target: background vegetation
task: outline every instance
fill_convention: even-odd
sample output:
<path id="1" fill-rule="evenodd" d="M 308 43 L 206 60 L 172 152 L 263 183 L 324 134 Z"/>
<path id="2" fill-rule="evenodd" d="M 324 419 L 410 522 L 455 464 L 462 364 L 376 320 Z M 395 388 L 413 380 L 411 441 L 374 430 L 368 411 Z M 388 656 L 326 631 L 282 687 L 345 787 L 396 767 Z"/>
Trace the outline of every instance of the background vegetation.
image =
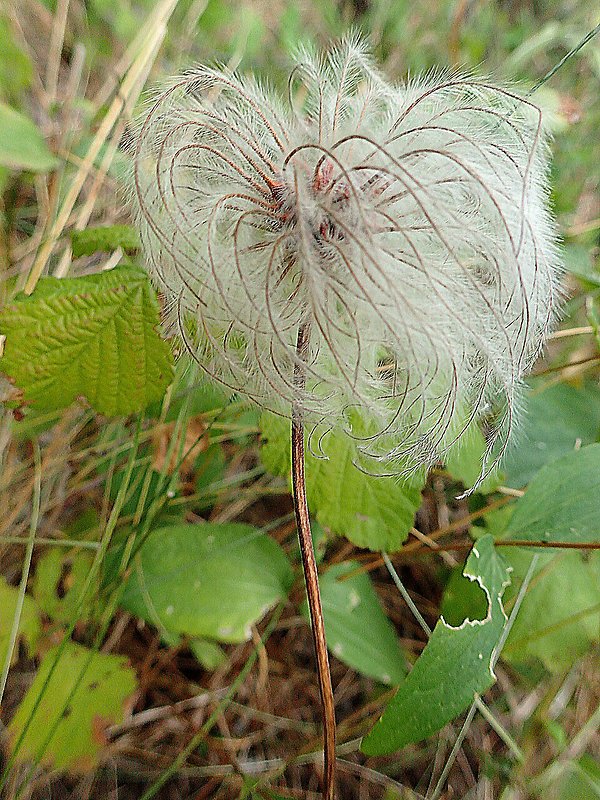
<path id="1" fill-rule="evenodd" d="M 289 52 L 307 38 L 323 45 L 353 24 L 367 34 L 389 77 L 399 79 L 431 68 L 466 67 L 532 89 L 600 20 L 597 9 L 579 0 L 289 1 L 169 0 L 11 0 L 0 6 L 0 304 L 2 420 L 0 424 L 0 692 L 2 696 L 2 793 L 8 798 L 308 798 L 318 796 L 319 707 L 289 491 L 287 427 L 205 382 L 158 334 L 160 302 L 144 275 L 125 200 L 128 128 L 144 87 L 199 60 L 258 72 L 285 90 Z M 600 796 L 598 639 L 600 619 L 600 410 L 599 252 L 600 238 L 600 38 L 592 40 L 534 93 L 555 135 L 552 185 L 566 261 L 564 320 L 524 394 L 522 429 L 501 471 L 468 499 L 455 499 L 478 474 L 480 436 L 413 486 L 365 476 L 350 467 L 343 440 L 328 440 L 329 461 L 308 461 L 308 488 L 318 551 L 340 730 L 339 798 L 435 798 L 583 800 Z M 484 670 L 469 674 L 469 647 L 494 649 L 504 625 L 499 598 L 505 568 L 513 569 L 502 602 L 511 622 L 492 688 Z M 458 641 L 450 626 L 487 616 L 477 641 Z M 399 687 L 391 727 L 360 745 Z M 464 564 L 474 539 L 496 571 Z M 425 665 L 408 674 L 442 612 Z M 466 710 L 475 691 L 486 691 L 483 700 L 445 728 L 445 722 Z M 417 708 L 418 723 L 409 730 L 406 710 Z M 434 695 L 418 691 L 431 679 Z"/>

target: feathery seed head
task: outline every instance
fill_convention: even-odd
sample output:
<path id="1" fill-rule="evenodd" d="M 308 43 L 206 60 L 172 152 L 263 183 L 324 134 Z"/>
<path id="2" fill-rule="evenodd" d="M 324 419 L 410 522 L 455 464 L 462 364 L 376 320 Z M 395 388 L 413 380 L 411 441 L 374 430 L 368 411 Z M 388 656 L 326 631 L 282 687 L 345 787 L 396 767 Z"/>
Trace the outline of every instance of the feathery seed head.
<path id="1" fill-rule="evenodd" d="M 148 269 L 166 296 L 171 324 L 207 373 L 266 408 L 289 416 L 294 405 L 319 429 L 343 426 L 354 438 L 368 467 L 395 460 L 400 471 L 435 462 L 475 419 L 487 418 L 489 455 L 503 451 L 510 430 L 519 380 L 539 352 L 554 314 L 560 270 L 553 225 L 547 207 L 547 146 L 538 108 L 510 91 L 469 77 L 451 75 L 419 79 L 403 86 L 391 86 L 379 75 L 360 43 L 349 38 L 323 58 L 303 50 L 291 75 L 288 103 L 254 80 L 203 66 L 175 80 L 157 94 L 139 128 L 135 146 L 134 203 Z M 307 347 L 297 349 L 298 330 L 306 327 Z"/>

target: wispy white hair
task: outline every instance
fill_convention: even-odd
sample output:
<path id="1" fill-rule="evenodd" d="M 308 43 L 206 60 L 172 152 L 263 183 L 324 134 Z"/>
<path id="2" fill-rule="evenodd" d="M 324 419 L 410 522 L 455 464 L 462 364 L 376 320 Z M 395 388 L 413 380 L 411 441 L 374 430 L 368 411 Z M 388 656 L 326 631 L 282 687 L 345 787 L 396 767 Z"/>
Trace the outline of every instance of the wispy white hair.
<path id="1" fill-rule="evenodd" d="M 357 449 L 367 465 L 392 464 L 399 472 L 437 461 L 474 421 L 485 418 L 489 457 L 503 451 L 512 425 L 518 382 L 538 354 L 554 316 L 560 267 L 547 200 L 548 150 L 539 109 L 511 91 L 468 76 L 438 74 L 395 87 L 384 81 L 357 39 L 349 38 L 323 56 L 302 50 L 291 75 L 286 101 L 256 80 L 201 66 L 176 79 L 156 94 L 138 128 L 135 147 L 134 203 L 148 270 L 165 294 L 170 322 L 207 373 L 264 407 L 289 417 L 293 405 L 320 430 L 342 426 L 357 442 Z M 300 327 L 308 330 L 308 346 L 297 350 Z"/>

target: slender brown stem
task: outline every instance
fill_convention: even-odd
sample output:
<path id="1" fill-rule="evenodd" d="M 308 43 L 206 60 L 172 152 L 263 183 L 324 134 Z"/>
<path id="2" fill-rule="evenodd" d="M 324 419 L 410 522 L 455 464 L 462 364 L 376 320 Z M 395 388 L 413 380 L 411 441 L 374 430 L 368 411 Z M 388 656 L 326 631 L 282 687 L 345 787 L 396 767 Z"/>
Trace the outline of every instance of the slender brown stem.
<path id="1" fill-rule="evenodd" d="M 311 620 L 311 626 L 316 658 L 318 679 L 321 698 L 324 733 L 324 767 L 323 796 L 324 800 L 335 800 L 335 754 L 336 732 L 335 711 L 318 578 L 317 568 L 312 538 L 306 494 L 304 462 L 304 428 L 301 410 L 295 405 L 292 410 L 292 430 L 291 439 L 292 461 L 292 483 L 298 535 Z M 299 327 L 297 343 L 297 354 L 302 358 L 307 351 L 309 334 L 308 325 L 304 324 Z M 299 363 L 294 370 L 295 385 L 299 388 L 304 387 L 305 375 L 302 367 Z"/>

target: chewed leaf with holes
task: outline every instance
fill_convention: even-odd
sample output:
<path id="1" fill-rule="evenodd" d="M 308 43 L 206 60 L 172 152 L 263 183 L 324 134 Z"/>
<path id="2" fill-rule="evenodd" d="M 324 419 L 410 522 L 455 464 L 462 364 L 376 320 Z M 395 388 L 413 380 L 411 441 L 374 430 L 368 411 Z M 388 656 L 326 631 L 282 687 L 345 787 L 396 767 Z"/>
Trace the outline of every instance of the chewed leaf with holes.
<path id="1" fill-rule="evenodd" d="M 8 651 L 13 623 L 18 605 L 19 592 L 17 588 L 7 584 L 4 578 L 0 578 L 0 670 L 4 664 Z M 19 621 L 16 644 L 21 640 L 26 644 L 29 654 L 33 653 L 41 632 L 40 612 L 35 603 L 29 595 L 25 595 Z M 12 655 L 12 661 L 16 660 L 19 651 L 15 649 Z"/>
<path id="2" fill-rule="evenodd" d="M 27 692 L 8 728 L 11 751 L 18 763 L 39 758 L 42 763 L 53 768 L 85 771 L 94 768 L 106 743 L 105 728 L 123 721 L 125 709 L 136 688 L 135 674 L 123 657 L 98 653 L 72 642 L 68 642 L 51 676 L 50 672 L 58 657 L 60 648 L 56 647 L 46 653 L 33 683 Z M 35 706 L 42 691 L 41 701 Z"/>
<path id="3" fill-rule="evenodd" d="M 346 537 L 357 546 L 377 550 L 398 550 L 407 537 L 421 502 L 421 490 L 425 478 L 421 474 L 411 477 L 410 482 L 402 483 L 396 478 L 367 475 L 353 464 L 356 453 L 352 439 L 341 432 L 330 432 L 322 442 L 324 457 L 316 457 L 306 450 L 306 481 L 309 506 L 321 524 Z M 261 429 L 264 441 L 261 452 L 263 462 L 269 471 L 276 475 L 290 476 L 290 423 L 286 420 L 266 413 L 261 416 Z"/>
<path id="4" fill-rule="evenodd" d="M 279 600 L 285 597 L 293 580 L 292 569 L 284 552 L 274 540 L 256 528 L 240 524 L 207 524 L 200 525 L 177 525 L 152 531 L 135 560 L 131 576 L 120 603 L 124 608 L 151 623 L 163 631 L 228 642 L 246 641 L 251 635 L 250 626 L 259 619 Z"/>
<path id="5" fill-rule="evenodd" d="M 172 377 L 172 359 L 168 343 L 161 338 L 157 329 L 159 321 L 157 299 L 145 273 L 134 267 L 120 267 L 99 274 L 69 279 L 43 278 L 30 297 L 20 296 L 0 313 L 0 333 L 6 335 L 4 354 L 0 362 L 0 369 L 8 374 L 23 392 L 25 401 L 40 409 L 50 410 L 65 407 L 80 395 L 85 396 L 96 411 L 109 415 L 123 415 L 142 410 L 149 402 L 161 398 Z"/>
<path id="6" fill-rule="evenodd" d="M 406 673 L 406 662 L 393 627 L 383 611 L 376 593 L 367 574 L 356 574 L 344 580 L 345 576 L 359 568 L 358 562 L 347 562 L 331 567 L 320 578 L 320 586 L 326 635 L 329 649 L 341 661 L 356 670 L 385 684 L 400 684 Z M 304 617 L 309 617 L 306 602 L 303 606 Z"/>
<path id="7" fill-rule="evenodd" d="M 492 536 L 486 534 L 473 548 L 465 566 L 464 576 L 478 583 L 487 598 L 487 615 L 481 620 L 466 619 L 459 627 L 450 626 L 442 617 L 438 622 L 426 647 L 408 676 L 376 725 L 363 741 L 361 750 L 370 756 L 393 752 L 409 743 L 419 741 L 433 734 L 468 707 L 476 694 L 484 691 L 496 681 L 492 667 L 492 658 L 506 621 L 501 598 L 510 581 L 508 567 L 495 550 Z"/>

